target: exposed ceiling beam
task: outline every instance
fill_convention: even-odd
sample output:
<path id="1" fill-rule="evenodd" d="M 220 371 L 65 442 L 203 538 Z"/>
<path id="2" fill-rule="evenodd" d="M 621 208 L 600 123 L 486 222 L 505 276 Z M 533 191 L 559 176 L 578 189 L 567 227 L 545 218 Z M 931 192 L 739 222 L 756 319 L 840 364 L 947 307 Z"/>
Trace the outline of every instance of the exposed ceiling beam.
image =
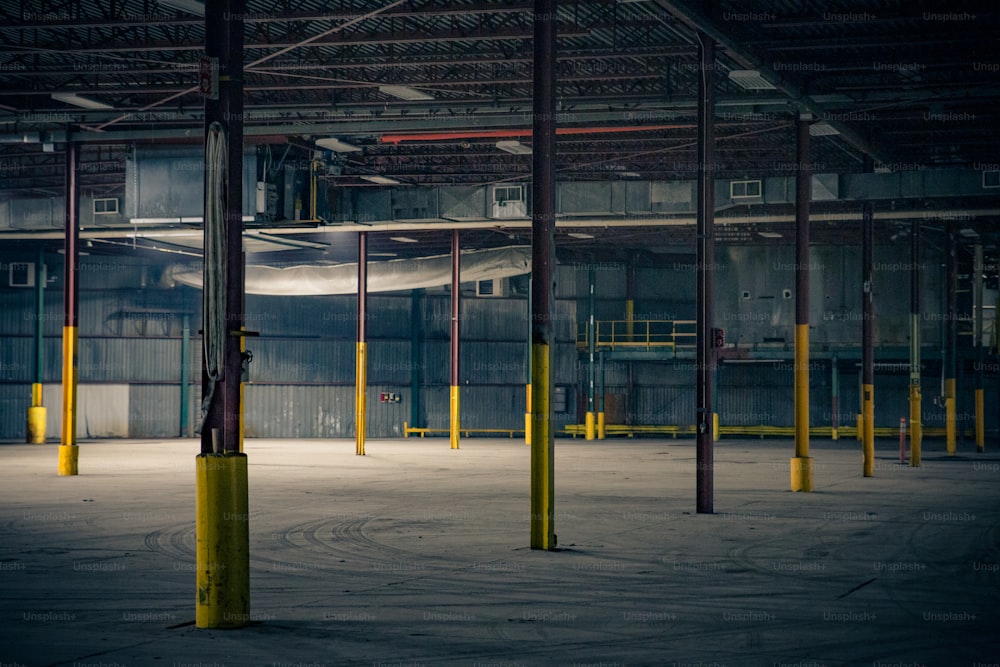
<path id="1" fill-rule="evenodd" d="M 830 119 L 831 113 L 827 108 L 813 100 L 802 88 L 782 77 L 767 65 L 763 58 L 750 52 L 742 43 L 716 24 L 714 20 L 694 9 L 680 0 L 653 0 L 653 2 L 693 30 L 704 33 L 725 49 L 728 56 L 743 68 L 756 70 L 768 74 L 766 78 L 775 84 L 776 88 L 790 98 L 802 111 L 811 113 L 820 118 Z M 877 147 L 870 141 L 842 122 L 833 120 L 828 120 L 846 142 L 864 154 L 872 157 L 875 161 L 887 164 L 895 162 L 894 156 L 882 147 Z"/>

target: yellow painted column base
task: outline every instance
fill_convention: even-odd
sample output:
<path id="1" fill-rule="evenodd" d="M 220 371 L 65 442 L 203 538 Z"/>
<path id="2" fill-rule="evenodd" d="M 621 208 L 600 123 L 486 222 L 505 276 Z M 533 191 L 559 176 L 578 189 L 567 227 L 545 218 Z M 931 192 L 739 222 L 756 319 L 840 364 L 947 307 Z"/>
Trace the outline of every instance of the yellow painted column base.
<path id="1" fill-rule="evenodd" d="M 832 427 L 831 430 L 831 436 L 832 440 L 837 441 L 839 440 L 839 435 L 838 428 L 836 427 Z"/>
<path id="2" fill-rule="evenodd" d="M 46 431 L 47 409 L 41 406 L 32 406 L 27 409 L 27 430 L 26 439 L 27 443 L 36 444 L 41 444 L 46 442 Z"/>
<path id="3" fill-rule="evenodd" d="M 863 432 L 862 450 L 863 456 L 863 477 L 874 477 L 874 387 L 870 384 L 862 384 L 862 418 Z"/>
<path id="4" fill-rule="evenodd" d="M 460 386 L 451 386 L 450 393 L 450 449 L 460 449 Z"/>
<path id="5" fill-rule="evenodd" d="M 531 384 L 530 382 L 526 384 L 526 402 L 525 425 L 525 445 L 531 445 L 532 439 L 531 434 L 532 426 L 531 409 L 532 411 L 531 394 Z"/>
<path id="6" fill-rule="evenodd" d="M 597 438 L 602 440 L 606 438 L 606 431 L 605 414 L 603 411 L 597 413 Z"/>
<path id="7" fill-rule="evenodd" d="M 713 442 L 718 442 L 720 435 L 720 422 L 718 413 L 713 413 Z"/>
<path id="8" fill-rule="evenodd" d="M 814 492 L 814 470 L 813 459 L 810 457 L 793 457 L 790 461 L 790 474 L 791 490 L 795 492 Z"/>
<path id="9" fill-rule="evenodd" d="M 921 467 L 921 462 L 922 441 L 921 402 L 921 391 L 919 385 L 911 385 L 909 394 L 910 408 L 910 448 L 909 467 Z"/>
<path id="10" fill-rule="evenodd" d="M 531 448 L 530 497 L 530 548 L 534 550 L 552 550 L 556 548 L 556 538 L 554 530 L 554 452 L 550 419 L 551 355 L 549 344 L 532 343 L 532 377 L 536 390 L 532 396 L 532 427 L 533 431 Z"/>
<path id="11" fill-rule="evenodd" d="M 196 628 L 239 628 L 250 622 L 248 481 L 246 454 L 200 454 L 196 458 Z"/>
<path id="12" fill-rule="evenodd" d="M 61 476 L 71 476 L 78 475 L 78 455 L 79 445 L 60 445 L 59 450 L 58 473 Z"/>
<path id="13" fill-rule="evenodd" d="M 957 442 L 956 415 L 956 402 L 955 398 L 950 396 L 945 398 L 946 442 L 946 451 L 949 456 L 954 456 L 956 453 Z"/>
<path id="14" fill-rule="evenodd" d="M 587 412 L 585 418 L 585 440 L 594 440 L 596 436 L 596 429 L 595 414 L 592 412 Z"/>

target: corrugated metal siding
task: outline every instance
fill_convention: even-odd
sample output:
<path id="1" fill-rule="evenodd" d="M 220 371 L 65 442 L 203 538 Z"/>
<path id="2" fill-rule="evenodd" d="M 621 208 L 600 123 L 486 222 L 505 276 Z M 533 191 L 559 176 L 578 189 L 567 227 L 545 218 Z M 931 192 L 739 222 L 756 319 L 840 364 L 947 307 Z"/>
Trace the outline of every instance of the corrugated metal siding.
<path id="1" fill-rule="evenodd" d="M 26 435 L 26 423 L 27 409 L 31 404 L 31 385 L 23 384 L 0 384 L 0 439 L 24 439 Z"/>
<path id="2" fill-rule="evenodd" d="M 153 385 L 131 384 L 129 390 L 128 426 L 129 438 L 158 438 L 178 436 L 180 427 L 180 385 Z"/>
<path id="3" fill-rule="evenodd" d="M 245 389 L 245 412 L 244 425 L 246 437 L 312 438 L 317 437 L 352 437 L 354 433 L 354 388 L 334 386 L 260 385 L 249 384 Z"/>

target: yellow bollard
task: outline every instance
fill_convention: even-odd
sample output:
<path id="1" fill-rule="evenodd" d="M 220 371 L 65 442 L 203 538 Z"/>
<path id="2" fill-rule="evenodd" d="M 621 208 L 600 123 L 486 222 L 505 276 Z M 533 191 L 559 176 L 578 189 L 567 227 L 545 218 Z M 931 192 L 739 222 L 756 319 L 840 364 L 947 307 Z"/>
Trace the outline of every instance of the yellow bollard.
<path id="1" fill-rule="evenodd" d="M 596 435 L 595 413 L 587 411 L 585 418 L 585 440 L 594 440 Z"/>
<path id="2" fill-rule="evenodd" d="M 713 441 L 718 442 L 720 435 L 720 424 L 719 417 L 718 413 L 713 413 Z"/>
<path id="3" fill-rule="evenodd" d="M 597 413 L 597 439 L 606 439 L 606 433 L 605 414 L 603 411 Z"/>
<path id="4" fill-rule="evenodd" d="M 248 625 L 250 618 L 248 483 L 246 455 L 241 453 L 229 454 L 200 454 L 196 458 L 196 628 L 236 628 Z"/>
<path id="5" fill-rule="evenodd" d="M 955 378 L 946 378 L 944 382 L 946 434 L 946 451 L 949 456 L 954 456 L 956 452 L 957 437 L 956 428 L 956 407 Z"/>

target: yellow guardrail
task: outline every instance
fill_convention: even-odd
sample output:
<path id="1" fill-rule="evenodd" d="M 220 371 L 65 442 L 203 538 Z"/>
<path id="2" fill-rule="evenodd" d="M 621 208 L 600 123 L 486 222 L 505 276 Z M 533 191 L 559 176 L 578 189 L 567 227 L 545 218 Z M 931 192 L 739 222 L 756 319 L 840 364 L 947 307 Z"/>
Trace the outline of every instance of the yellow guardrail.
<path id="1" fill-rule="evenodd" d="M 523 437 L 525 432 L 524 429 L 486 428 L 460 428 L 459 433 L 468 438 L 472 433 L 479 434 L 506 434 L 511 438 L 518 434 Z M 408 438 L 411 434 L 418 435 L 422 438 L 427 434 L 450 434 L 450 429 L 444 428 L 409 427 L 407 422 L 404 422 L 403 427 L 404 438 Z"/>
<path id="2" fill-rule="evenodd" d="M 625 435 L 629 437 L 646 434 L 655 435 L 669 435 L 675 438 L 679 435 L 695 435 L 694 425 L 685 426 L 673 425 L 619 425 L 607 424 L 605 428 L 608 435 Z M 718 428 L 721 436 L 792 437 L 796 434 L 794 426 L 743 425 L 728 426 L 722 425 Z M 875 437 L 899 438 L 899 427 L 877 427 L 875 431 Z M 857 438 L 857 429 L 853 426 L 839 426 L 838 431 L 841 440 Z M 810 435 L 820 437 L 832 437 L 832 430 L 830 426 L 814 426 L 809 429 Z M 565 427 L 565 432 L 575 437 L 585 435 L 585 424 L 570 424 Z M 924 437 L 945 437 L 946 429 L 942 427 L 925 427 L 923 431 Z M 967 430 L 966 437 L 972 437 L 972 430 Z"/>
<path id="3" fill-rule="evenodd" d="M 685 348 L 694 349 L 696 342 L 696 320 L 597 320 L 596 325 L 595 345 L 599 349 L 624 349 Z M 588 347 L 587 322 L 578 325 L 577 338 L 577 346 L 583 348 Z"/>

